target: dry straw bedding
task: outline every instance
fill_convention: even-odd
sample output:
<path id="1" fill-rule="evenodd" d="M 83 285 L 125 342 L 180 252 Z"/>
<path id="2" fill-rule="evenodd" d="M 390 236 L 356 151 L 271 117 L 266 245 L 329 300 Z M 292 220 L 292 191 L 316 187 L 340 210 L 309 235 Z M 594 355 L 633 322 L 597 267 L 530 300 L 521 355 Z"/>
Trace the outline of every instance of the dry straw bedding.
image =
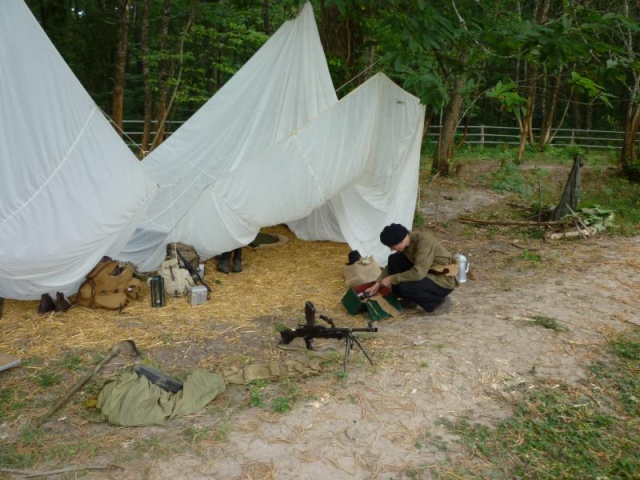
<path id="1" fill-rule="evenodd" d="M 53 359 L 65 352 L 82 351 L 101 351 L 107 353 L 114 344 L 124 339 L 132 339 L 142 351 L 201 341 L 214 341 L 218 336 L 231 343 L 238 342 L 241 330 L 250 333 L 266 323 L 255 325 L 254 319 L 270 318 L 293 327 L 304 319 L 304 303 L 311 300 L 320 314 L 325 314 L 335 319 L 338 326 L 363 325 L 363 319 L 349 316 L 339 302 L 346 290 L 343 277 L 343 270 L 349 251 L 348 244 L 321 241 L 311 242 L 298 240 L 284 225 L 265 229 L 265 233 L 288 236 L 288 242 L 283 245 L 254 249 L 247 247 L 243 249 L 243 272 L 224 274 L 217 271 L 215 258 L 205 262 L 205 280 L 213 289 L 209 302 L 202 305 L 190 305 L 188 298 L 167 298 L 165 308 L 151 308 L 149 287 L 143 286 L 140 300 L 131 302 L 121 312 L 75 306 L 67 312 L 53 312 L 43 315 L 37 313 L 39 301 L 25 301 L 5 300 L 3 317 L 0 321 L 0 351 L 23 358 Z M 276 340 L 274 331 L 258 333 L 271 335 Z"/>

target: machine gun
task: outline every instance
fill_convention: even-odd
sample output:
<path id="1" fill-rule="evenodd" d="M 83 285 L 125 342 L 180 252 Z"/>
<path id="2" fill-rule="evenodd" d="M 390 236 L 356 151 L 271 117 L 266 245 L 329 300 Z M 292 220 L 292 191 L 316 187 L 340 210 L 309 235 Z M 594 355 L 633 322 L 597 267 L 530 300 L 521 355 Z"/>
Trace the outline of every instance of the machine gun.
<path id="1" fill-rule="evenodd" d="M 330 318 L 320 314 L 320 318 L 326 322 L 330 327 L 317 325 L 315 319 L 316 309 L 312 302 L 307 301 L 305 305 L 305 312 L 306 324 L 299 324 L 297 328 L 293 329 L 285 329 L 280 332 L 281 336 L 280 344 L 288 344 L 296 338 L 300 337 L 304 339 L 307 349 L 313 350 L 313 338 L 323 338 L 346 339 L 345 354 L 343 369 L 346 371 L 350 351 L 354 343 L 358 346 L 368 360 L 373 366 L 373 361 L 354 334 L 354 332 L 377 332 L 378 328 L 373 326 L 370 320 L 367 328 L 336 328 L 334 321 Z"/>

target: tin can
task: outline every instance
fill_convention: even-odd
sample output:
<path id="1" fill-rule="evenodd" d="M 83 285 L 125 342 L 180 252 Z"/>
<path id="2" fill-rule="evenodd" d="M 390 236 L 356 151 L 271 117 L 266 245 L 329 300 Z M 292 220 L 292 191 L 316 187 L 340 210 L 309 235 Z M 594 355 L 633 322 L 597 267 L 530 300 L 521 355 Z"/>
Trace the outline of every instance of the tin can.
<path id="1" fill-rule="evenodd" d="M 165 297 L 164 280 L 161 275 L 156 275 L 149 278 L 149 283 L 151 294 L 151 308 L 157 308 L 165 306 Z"/>

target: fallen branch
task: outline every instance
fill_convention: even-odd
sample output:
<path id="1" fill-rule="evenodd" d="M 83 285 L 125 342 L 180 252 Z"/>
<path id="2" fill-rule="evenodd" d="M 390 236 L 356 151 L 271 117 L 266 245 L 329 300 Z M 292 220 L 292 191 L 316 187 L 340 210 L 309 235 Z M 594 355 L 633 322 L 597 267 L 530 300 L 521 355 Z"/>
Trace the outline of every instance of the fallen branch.
<path id="1" fill-rule="evenodd" d="M 548 235 L 548 238 L 552 240 L 556 240 L 564 238 L 571 238 L 580 237 L 585 238 L 591 235 L 590 230 L 580 230 L 578 227 L 577 231 L 561 232 L 552 233 Z"/>
<path id="2" fill-rule="evenodd" d="M 538 221 L 492 221 L 471 219 L 465 217 L 461 217 L 456 220 L 462 223 L 472 223 L 488 225 L 508 225 L 531 226 L 552 226 L 565 225 L 568 223 L 565 221 L 548 221 L 544 222 Z"/>
<path id="3" fill-rule="evenodd" d="M 515 240 L 514 242 L 510 243 L 515 247 L 523 250 L 530 251 L 538 251 L 541 249 L 537 248 L 528 246 L 522 246 L 517 244 Z"/>
<path id="4" fill-rule="evenodd" d="M 6 468 L 0 468 L 0 472 L 19 475 L 23 478 L 45 477 L 48 476 L 57 475 L 70 472 L 88 470 L 106 470 L 114 468 L 123 468 L 119 466 L 110 464 L 108 465 L 92 465 L 88 466 L 66 467 L 65 468 L 47 471 L 31 471 Z"/>

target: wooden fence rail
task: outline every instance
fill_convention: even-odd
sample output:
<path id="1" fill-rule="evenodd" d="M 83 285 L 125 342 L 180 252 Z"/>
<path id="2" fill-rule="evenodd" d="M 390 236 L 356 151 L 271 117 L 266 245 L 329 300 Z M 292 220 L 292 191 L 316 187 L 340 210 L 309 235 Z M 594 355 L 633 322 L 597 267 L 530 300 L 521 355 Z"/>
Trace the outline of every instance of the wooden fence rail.
<path id="1" fill-rule="evenodd" d="M 571 129 L 556 129 L 552 133 L 551 146 L 564 147 L 573 145 L 588 149 L 620 149 L 622 144 L 623 132 L 611 130 L 593 130 Z M 518 145 L 520 132 L 517 127 L 477 125 L 476 126 L 458 127 L 456 135 L 459 141 L 463 139 L 465 145 L 476 145 L 487 147 L 502 145 Z M 125 140 L 132 149 L 139 151 L 143 130 L 143 120 L 125 120 L 123 123 Z M 441 127 L 440 125 L 431 125 L 425 139 L 429 143 L 434 144 L 437 140 Z M 167 122 L 166 131 L 169 135 L 180 127 L 184 122 Z M 533 128 L 534 139 L 538 138 L 539 129 Z"/>

